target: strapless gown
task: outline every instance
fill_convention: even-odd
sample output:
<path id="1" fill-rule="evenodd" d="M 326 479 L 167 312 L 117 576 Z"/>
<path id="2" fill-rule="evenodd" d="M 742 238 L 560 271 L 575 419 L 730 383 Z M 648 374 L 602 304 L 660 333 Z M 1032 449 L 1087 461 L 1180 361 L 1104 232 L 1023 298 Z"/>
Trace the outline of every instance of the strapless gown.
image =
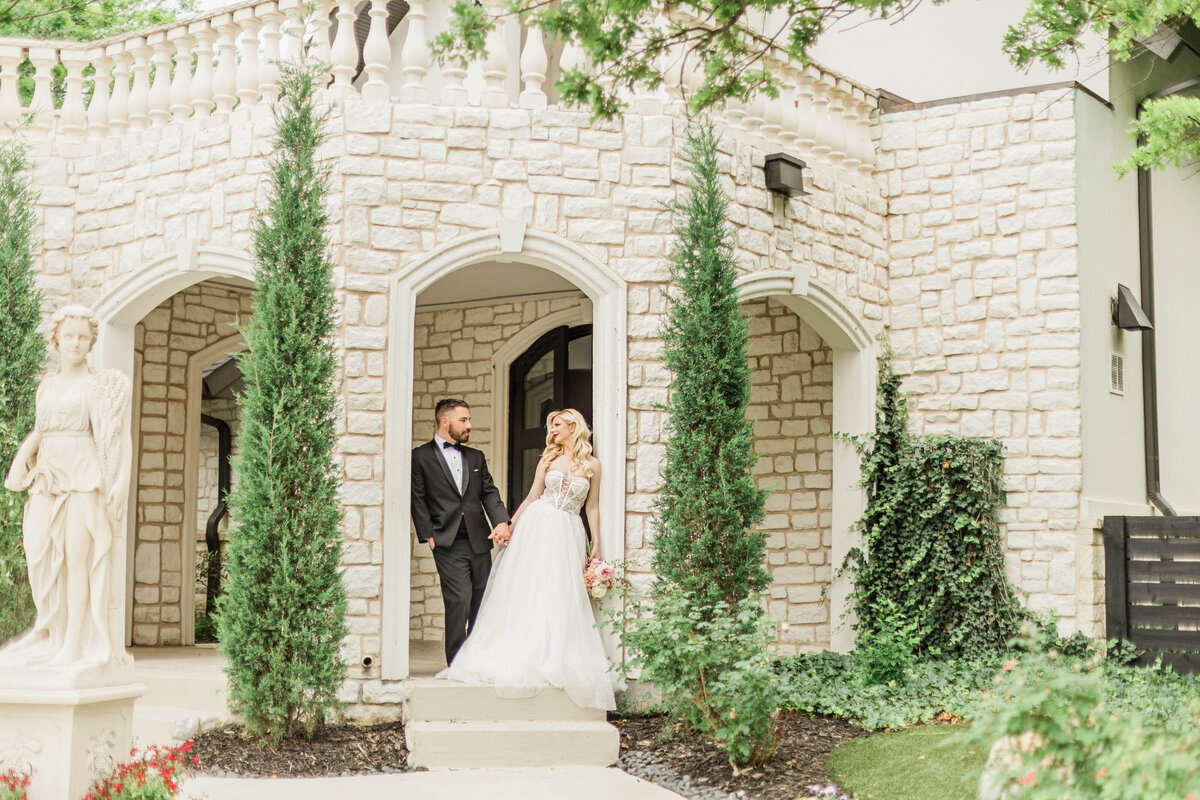
<path id="1" fill-rule="evenodd" d="M 611 710 L 615 708 L 614 689 L 623 688 L 619 677 L 606 656 L 593 607 L 582 579 L 586 552 L 586 535 L 579 514 L 591 485 L 586 477 L 570 477 L 552 469 L 547 474 L 544 495 L 527 507 L 513 531 L 511 541 L 494 563 L 474 627 L 450 666 L 436 676 L 466 683 L 494 685 L 499 697 L 516 698 L 533 696 L 548 686 L 561 688 L 579 706 Z"/>

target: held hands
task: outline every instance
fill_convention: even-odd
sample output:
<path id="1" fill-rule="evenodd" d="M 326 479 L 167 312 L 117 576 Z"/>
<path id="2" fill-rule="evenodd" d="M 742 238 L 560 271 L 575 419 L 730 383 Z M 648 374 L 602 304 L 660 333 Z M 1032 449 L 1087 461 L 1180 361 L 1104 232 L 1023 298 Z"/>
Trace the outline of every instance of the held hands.
<path id="1" fill-rule="evenodd" d="M 506 546 L 511 538 L 512 530 L 510 523 L 499 523 L 492 531 L 488 538 L 493 540 L 498 544 L 502 546 Z"/>

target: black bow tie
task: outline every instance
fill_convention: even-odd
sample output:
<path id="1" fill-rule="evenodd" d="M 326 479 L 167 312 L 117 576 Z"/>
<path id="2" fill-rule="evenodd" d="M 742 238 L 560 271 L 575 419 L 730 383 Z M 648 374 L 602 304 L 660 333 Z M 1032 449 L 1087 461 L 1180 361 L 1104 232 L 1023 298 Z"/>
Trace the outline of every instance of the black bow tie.
<path id="1" fill-rule="evenodd" d="M 442 440 L 441 445 L 443 449 L 453 449 L 457 450 L 461 453 L 460 444 L 443 441 Z"/>

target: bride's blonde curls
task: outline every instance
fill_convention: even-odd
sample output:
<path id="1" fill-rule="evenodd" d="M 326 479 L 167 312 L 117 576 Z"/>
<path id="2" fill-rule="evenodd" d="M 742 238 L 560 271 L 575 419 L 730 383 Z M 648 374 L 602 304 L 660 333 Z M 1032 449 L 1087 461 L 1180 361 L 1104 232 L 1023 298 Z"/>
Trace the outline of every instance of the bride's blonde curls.
<path id="1" fill-rule="evenodd" d="M 585 477 L 592 478 L 593 471 L 588 460 L 593 451 L 590 442 L 591 432 L 582 414 L 576 410 L 570 408 L 551 412 L 547 417 L 546 422 L 547 433 L 546 445 L 541 458 L 541 464 L 548 467 L 557 458 L 564 453 L 568 454 L 572 462 Z M 575 424 L 569 441 L 560 443 L 556 441 L 551 432 L 551 427 L 555 420 L 560 418 L 565 422 Z"/>

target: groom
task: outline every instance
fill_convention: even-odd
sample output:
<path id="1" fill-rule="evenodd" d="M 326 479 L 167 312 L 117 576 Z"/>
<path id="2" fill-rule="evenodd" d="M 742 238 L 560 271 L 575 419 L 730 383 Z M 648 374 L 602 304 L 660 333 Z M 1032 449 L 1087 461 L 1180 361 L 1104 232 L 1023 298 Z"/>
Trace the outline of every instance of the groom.
<path id="1" fill-rule="evenodd" d="M 482 451 L 464 446 L 471 432 L 470 408 L 466 402 L 458 399 L 443 399 L 437 403 L 435 411 L 437 429 L 433 440 L 414 449 L 411 464 L 411 509 L 419 543 L 429 543 L 440 579 L 445 609 L 445 649 L 447 664 L 451 662 L 475 622 L 490 570 L 493 540 L 506 543 L 510 535 L 509 516 L 490 475 Z"/>

